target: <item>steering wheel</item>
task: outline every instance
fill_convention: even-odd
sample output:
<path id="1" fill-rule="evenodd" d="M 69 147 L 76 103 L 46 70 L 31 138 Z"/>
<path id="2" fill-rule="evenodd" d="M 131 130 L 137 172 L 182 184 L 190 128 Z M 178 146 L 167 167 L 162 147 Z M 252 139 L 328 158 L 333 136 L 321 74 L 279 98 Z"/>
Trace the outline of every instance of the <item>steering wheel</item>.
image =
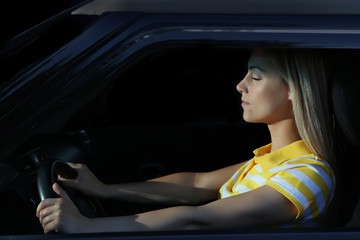
<path id="1" fill-rule="evenodd" d="M 38 190 L 41 201 L 48 198 L 58 198 L 59 196 L 52 190 L 52 185 L 56 182 L 66 191 L 73 202 L 84 216 L 92 218 L 97 217 L 105 217 L 106 213 L 101 203 L 98 199 L 92 198 L 72 189 L 65 186 L 58 180 L 58 175 L 68 179 L 75 179 L 77 176 L 77 171 L 69 165 L 63 161 L 55 159 L 48 159 L 42 163 L 38 170 L 37 183 Z"/>

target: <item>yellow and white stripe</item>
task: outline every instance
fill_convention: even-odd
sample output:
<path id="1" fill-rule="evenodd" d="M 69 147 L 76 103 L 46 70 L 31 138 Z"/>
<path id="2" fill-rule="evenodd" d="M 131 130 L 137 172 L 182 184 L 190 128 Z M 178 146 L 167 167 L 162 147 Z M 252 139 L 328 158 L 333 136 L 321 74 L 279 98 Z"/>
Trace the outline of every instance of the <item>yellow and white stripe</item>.
<path id="1" fill-rule="evenodd" d="M 310 226 L 315 219 L 317 223 L 323 217 L 327 215 L 326 213 L 334 196 L 335 184 L 335 176 L 330 166 L 327 162 L 312 154 L 302 141 L 298 141 L 278 150 L 270 153 L 271 148 L 271 144 L 265 146 L 254 151 L 255 157 L 242 166 L 220 189 L 220 197 L 223 198 L 245 193 L 260 187 L 267 185 L 272 187 L 281 193 L 293 203 L 298 208 L 298 215 L 294 222 Z"/>

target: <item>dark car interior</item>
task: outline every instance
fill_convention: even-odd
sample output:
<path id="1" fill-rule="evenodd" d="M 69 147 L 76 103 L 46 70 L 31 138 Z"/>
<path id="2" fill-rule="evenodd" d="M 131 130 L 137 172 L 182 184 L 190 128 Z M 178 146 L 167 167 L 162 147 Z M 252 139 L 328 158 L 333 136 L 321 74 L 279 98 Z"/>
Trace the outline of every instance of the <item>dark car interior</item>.
<path id="1" fill-rule="evenodd" d="M 331 101 L 333 105 L 334 116 L 336 120 L 335 132 L 335 136 L 337 167 L 337 177 L 338 185 L 337 189 L 338 202 L 335 221 L 341 226 L 351 227 L 355 228 L 360 226 L 360 207 L 359 200 L 360 196 L 359 188 L 355 187 L 359 184 L 357 168 L 348 168 L 349 165 L 357 166 L 357 159 L 353 154 L 355 149 L 360 146 L 360 116 L 358 108 L 358 90 L 360 86 L 359 81 L 356 81 L 357 77 L 356 71 L 358 64 L 357 53 L 354 51 L 347 52 L 343 51 L 337 54 L 336 65 L 333 73 L 331 93 L 332 97 Z M 346 206 L 345 208 L 340 206 Z"/>
<path id="2" fill-rule="evenodd" d="M 21 216 L 21 227 L 7 224 L 2 232 L 6 234 L 25 234 L 42 232 L 34 213 L 36 206 L 40 201 L 37 182 L 39 167 L 45 162 L 50 162 L 54 159 L 73 162 L 85 162 L 100 179 L 107 183 L 134 181 L 140 181 L 179 171 L 208 171 L 252 158 L 252 149 L 269 142 L 269 137 L 265 125 L 249 124 L 243 122 L 239 95 L 234 87 L 245 73 L 249 50 L 202 45 L 190 45 L 165 48 L 148 55 L 114 77 L 113 83 L 109 86 L 80 111 L 76 113 L 59 133 L 47 133 L 48 126 L 33 136 L 14 152 L 2 169 L 3 173 L 11 169 L 17 175 L 6 179 L 6 188 L 1 193 L 3 199 L 7 199 L 8 205 L 1 211 L 13 222 Z M 162 207 L 160 206 L 148 206 L 102 200 L 101 204 L 106 210 L 107 215 L 127 214 Z"/>
<path id="3" fill-rule="evenodd" d="M 151 52 L 115 74 L 112 82 L 105 89 L 89 95 L 90 101 L 67 120 L 48 122 L 11 153 L 0 165 L 0 197 L 2 201 L 0 208 L 3 223 L 0 227 L 0 235 L 33 234 L 42 234 L 42 229 L 35 215 L 35 209 L 40 201 L 39 188 L 50 188 L 52 175 L 64 169 L 55 170 L 54 163 L 60 160 L 78 163 L 86 163 L 99 179 L 106 183 L 141 181 L 178 171 L 208 171 L 240 162 L 251 158 L 253 149 L 268 143 L 270 139 L 265 124 L 250 124 L 243 121 L 240 103 L 240 96 L 235 87 L 247 71 L 246 66 L 250 50 L 236 46 L 219 46 L 215 44 L 194 44 L 169 46 Z M 334 226 L 360 227 L 360 221 L 358 201 L 359 193 L 354 184 L 346 184 L 350 181 L 357 184 L 355 168 L 348 169 L 348 163 L 356 165 L 353 150 L 360 146 L 359 112 L 357 108 L 359 83 L 355 78 L 358 52 L 342 50 L 334 50 L 337 57 L 332 80 L 332 99 L 328 101 L 334 106 L 334 117 L 336 121 L 338 172 L 338 206 L 347 206 L 337 208 Z M 161 207 L 94 199 L 72 192 L 78 206 L 86 216 L 108 216 L 129 214 L 154 209 Z M 87 25 L 83 21 L 72 35 L 64 37 L 72 38 Z M 52 33 L 36 40 L 32 44 L 41 45 Z M 9 78 L 20 69 L 9 69 L 6 73 Z M 28 54 L 29 49 L 25 48 L 15 54 Z M 29 59 L 25 59 L 19 66 L 28 66 Z M 43 178 L 49 180 L 39 180 L 43 172 L 48 174 Z M 44 48 L 43 56 L 52 51 Z M 39 182 L 49 181 L 44 187 Z M 54 43 L 53 49 L 57 47 L 59 43 Z"/>

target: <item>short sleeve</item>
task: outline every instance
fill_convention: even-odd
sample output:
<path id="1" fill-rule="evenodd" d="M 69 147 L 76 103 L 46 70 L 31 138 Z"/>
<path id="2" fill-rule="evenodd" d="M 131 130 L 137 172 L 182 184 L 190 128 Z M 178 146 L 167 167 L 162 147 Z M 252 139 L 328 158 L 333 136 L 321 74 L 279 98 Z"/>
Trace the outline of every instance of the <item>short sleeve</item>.
<path id="1" fill-rule="evenodd" d="M 303 163 L 303 161 L 295 161 L 291 163 L 288 163 L 283 166 L 279 166 L 277 170 L 274 169 L 277 173 L 266 182 L 267 185 L 275 189 L 282 194 L 296 206 L 298 210 L 298 214 L 295 221 L 309 221 L 318 217 L 324 213 L 328 207 L 334 195 L 334 185 L 335 179 L 330 167 L 325 162 L 314 160 L 313 163 Z"/>

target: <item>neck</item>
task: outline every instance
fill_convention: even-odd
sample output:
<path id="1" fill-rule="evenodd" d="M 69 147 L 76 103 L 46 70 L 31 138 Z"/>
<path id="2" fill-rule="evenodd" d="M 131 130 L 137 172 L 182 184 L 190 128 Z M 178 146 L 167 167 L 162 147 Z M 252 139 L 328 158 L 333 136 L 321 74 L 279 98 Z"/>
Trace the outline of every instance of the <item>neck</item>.
<path id="1" fill-rule="evenodd" d="M 301 139 L 301 138 L 297 130 L 294 119 L 290 118 L 291 119 L 286 119 L 275 123 L 273 124 L 268 124 L 269 131 L 270 131 L 272 146 L 271 152 L 275 151 L 292 143 Z"/>

